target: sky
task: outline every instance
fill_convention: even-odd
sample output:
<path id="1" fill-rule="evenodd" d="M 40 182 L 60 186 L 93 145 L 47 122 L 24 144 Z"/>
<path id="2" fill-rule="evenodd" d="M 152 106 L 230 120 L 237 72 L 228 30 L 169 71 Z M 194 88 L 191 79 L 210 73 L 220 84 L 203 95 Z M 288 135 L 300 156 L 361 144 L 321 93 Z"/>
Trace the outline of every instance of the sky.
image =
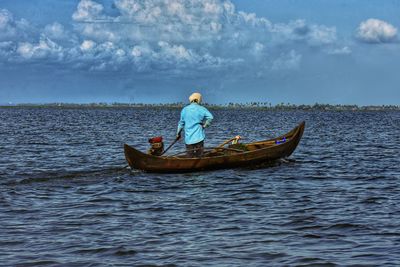
<path id="1" fill-rule="evenodd" d="M 148 0 L 0 0 L 0 104 L 10 103 L 89 102 L 159 103 L 186 102 L 193 91 L 201 92 L 205 102 L 219 104 L 233 102 L 259 102 L 305 104 L 322 103 L 341 104 L 376 105 L 389 104 L 400 105 L 400 1 L 394 0 Z"/>

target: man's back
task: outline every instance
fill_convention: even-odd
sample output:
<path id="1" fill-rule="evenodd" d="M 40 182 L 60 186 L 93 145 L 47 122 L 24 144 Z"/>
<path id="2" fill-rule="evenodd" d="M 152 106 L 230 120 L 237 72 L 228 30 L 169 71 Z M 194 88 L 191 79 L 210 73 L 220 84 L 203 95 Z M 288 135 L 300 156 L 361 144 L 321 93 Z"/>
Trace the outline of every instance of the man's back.
<path id="1" fill-rule="evenodd" d="M 204 128 L 208 126 L 213 118 L 212 114 L 204 107 L 196 103 L 191 103 L 191 104 L 182 109 L 181 116 L 179 123 L 179 128 L 184 128 L 185 132 L 185 144 L 194 144 L 203 141 L 205 138 Z"/>

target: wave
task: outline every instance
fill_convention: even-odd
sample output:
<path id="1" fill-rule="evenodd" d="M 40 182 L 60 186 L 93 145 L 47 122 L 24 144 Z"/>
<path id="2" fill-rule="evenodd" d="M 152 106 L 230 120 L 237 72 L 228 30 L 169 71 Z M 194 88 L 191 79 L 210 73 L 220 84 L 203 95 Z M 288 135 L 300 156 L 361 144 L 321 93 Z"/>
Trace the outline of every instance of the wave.
<path id="1" fill-rule="evenodd" d="M 17 185 L 23 185 L 35 183 L 39 183 L 52 182 L 60 180 L 67 180 L 85 177 L 100 177 L 113 175 L 120 174 L 125 174 L 130 168 L 121 164 L 121 166 L 118 166 L 103 168 L 87 170 L 61 170 L 47 171 L 32 173 L 21 174 L 16 177 L 6 178 L 2 184 L 10 186 Z"/>

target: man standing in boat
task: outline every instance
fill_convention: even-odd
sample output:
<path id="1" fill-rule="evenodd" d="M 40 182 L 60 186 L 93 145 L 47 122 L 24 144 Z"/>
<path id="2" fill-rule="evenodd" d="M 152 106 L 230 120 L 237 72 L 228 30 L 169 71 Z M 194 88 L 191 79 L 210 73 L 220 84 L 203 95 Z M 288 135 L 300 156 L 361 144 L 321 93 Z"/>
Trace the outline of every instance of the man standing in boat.
<path id="1" fill-rule="evenodd" d="M 211 123 L 213 119 L 213 115 L 204 107 L 200 105 L 202 98 L 201 93 L 193 93 L 189 98 L 190 104 L 182 109 L 177 131 L 177 139 L 180 140 L 182 130 L 184 130 L 184 138 L 188 157 L 201 157 L 203 153 L 204 148 L 205 130 Z"/>

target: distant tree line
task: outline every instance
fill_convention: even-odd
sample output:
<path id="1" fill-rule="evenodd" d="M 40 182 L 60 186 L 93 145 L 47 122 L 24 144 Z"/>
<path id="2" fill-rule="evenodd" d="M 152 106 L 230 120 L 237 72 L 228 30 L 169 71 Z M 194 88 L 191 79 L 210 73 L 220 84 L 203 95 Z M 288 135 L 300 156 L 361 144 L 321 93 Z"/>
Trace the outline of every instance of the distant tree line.
<path id="1" fill-rule="evenodd" d="M 211 109 L 254 109 L 278 111 L 289 111 L 293 110 L 311 111 L 315 110 L 322 111 L 400 111 L 400 105 L 371 105 L 365 106 L 351 105 L 335 104 L 337 105 L 329 104 L 324 104 L 316 103 L 312 105 L 306 105 L 304 104 L 298 105 L 287 103 L 282 103 L 274 105 L 268 102 L 258 102 L 236 103 L 231 102 L 226 104 L 212 104 L 204 103 L 205 106 Z M 1 105 L 0 107 L 19 107 L 42 108 L 158 108 L 179 109 L 185 106 L 187 104 L 182 102 L 150 104 L 146 103 L 116 103 L 118 102 L 110 103 L 100 102 L 98 103 L 87 103 L 83 104 L 71 103 L 57 103 L 35 104 L 25 103 L 27 104 L 15 104 Z"/>

